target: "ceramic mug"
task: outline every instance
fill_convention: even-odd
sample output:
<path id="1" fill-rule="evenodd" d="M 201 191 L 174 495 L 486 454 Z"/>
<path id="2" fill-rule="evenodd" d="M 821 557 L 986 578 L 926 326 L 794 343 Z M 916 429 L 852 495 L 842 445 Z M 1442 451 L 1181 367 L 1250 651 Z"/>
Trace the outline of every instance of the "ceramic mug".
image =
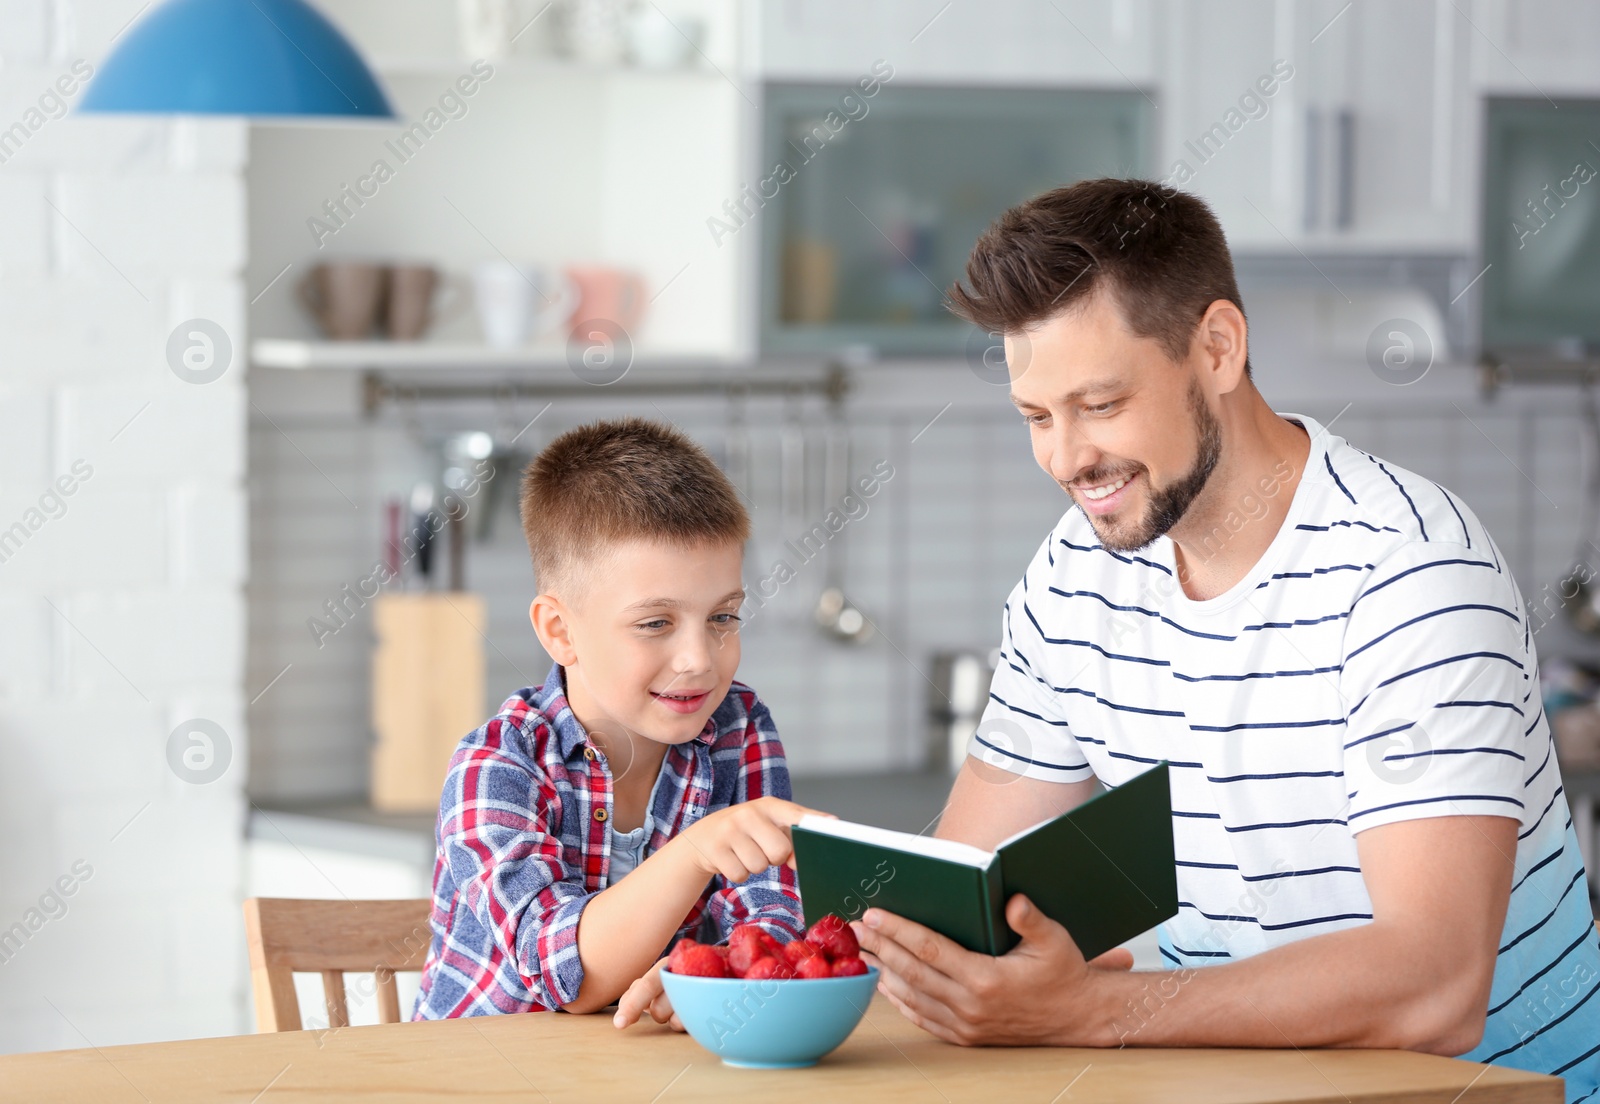
<path id="1" fill-rule="evenodd" d="M 578 295 L 570 279 L 532 264 L 517 264 L 499 260 L 480 263 L 473 269 L 472 278 L 478 315 L 486 343 L 495 348 L 515 348 L 524 344 L 531 338 L 557 329 L 567 323 Z"/>
<path id="2" fill-rule="evenodd" d="M 587 341 L 589 336 L 578 331 L 586 324 L 598 321 L 609 322 L 630 336 L 638 326 L 648 303 L 644 278 L 635 272 L 606 266 L 574 266 L 567 269 L 567 274 L 577 291 L 577 301 L 570 317 L 569 338 L 575 341 Z"/>
<path id="3" fill-rule="evenodd" d="M 386 291 L 387 273 L 383 265 L 367 262 L 328 262 L 316 266 L 296 286 L 301 303 L 316 320 L 326 335 L 334 340 L 360 340 L 369 337 L 377 322 Z"/>
<path id="4" fill-rule="evenodd" d="M 419 263 L 397 263 L 389 267 L 387 299 L 384 312 L 387 335 L 394 340 L 417 340 L 433 325 L 447 321 L 459 315 L 466 305 L 467 296 L 461 282 L 444 277 L 435 266 Z"/>

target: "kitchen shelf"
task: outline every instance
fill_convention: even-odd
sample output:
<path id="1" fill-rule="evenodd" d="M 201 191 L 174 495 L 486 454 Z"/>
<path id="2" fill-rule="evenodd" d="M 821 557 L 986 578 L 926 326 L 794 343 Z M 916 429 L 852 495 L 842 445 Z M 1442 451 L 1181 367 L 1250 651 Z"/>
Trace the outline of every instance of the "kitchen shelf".
<path id="1" fill-rule="evenodd" d="M 566 376 L 571 375 L 565 344 L 541 343 L 506 350 L 473 343 L 378 341 L 329 341 L 262 338 L 251 343 L 251 362 L 254 367 L 299 370 L 320 369 L 343 370 L 512 370 Z M 734 369 L 742 364 L 720 354 L 653 353 L 634 349 L 634 367 L 665 368 Z"/>

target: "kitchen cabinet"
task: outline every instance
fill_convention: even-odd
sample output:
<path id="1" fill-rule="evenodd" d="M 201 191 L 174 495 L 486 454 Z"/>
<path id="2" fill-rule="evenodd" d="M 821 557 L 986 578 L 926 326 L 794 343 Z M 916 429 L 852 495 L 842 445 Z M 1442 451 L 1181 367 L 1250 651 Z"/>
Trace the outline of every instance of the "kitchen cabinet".
<path id="1" fill-rule="evenodd" d="M 756 17 L 749 59 L 755 74 L 765 81 L 854 81 L 880 59 L 893 66 L 897 79 L 906 83 L 1059 86 L 1066 84 L 1127 89 L 1153 82 L 1152 0 L 988 0 L 984 4 L 948 3 L 943 0 L 772 0 L 751 8 Z"/>
<path id="2" fill-rule="evenodd" d="M 1593 61 L 1600 49 L 1600 7 L 1591 0 L 1479 0 L 1465 9 L 1471 12 L 1473 23 L 1471 42 L 1476 83 L 1481 91 L 1540 99 L 1570 95 L 1600 95 L 1600 69 Z"/>
<path id="3" fill-rule="evenodd" d="M 1463 109 L 1470 87 L 1466 50 L 1467 18 L 1448 0 L 1393 0 L 1380 6 L 1327 0 L 1209 0 L 1165 7 L 1161 172 L 1173 185 L 1202 195 L 1216 210 L 1236 250 L 1265 251 L 1418 253 L 1471 251 L 1476 172 L 1474 121 Z"/>

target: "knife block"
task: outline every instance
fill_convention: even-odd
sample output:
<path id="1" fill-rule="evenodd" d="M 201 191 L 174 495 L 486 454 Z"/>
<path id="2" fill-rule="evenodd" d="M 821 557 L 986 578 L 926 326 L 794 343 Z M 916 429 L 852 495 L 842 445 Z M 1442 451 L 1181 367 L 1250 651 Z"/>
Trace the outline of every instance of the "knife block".
<path id="1" fill-rule="evenodd" d="M 372 722 L 377 738 L 372 754 L 371 802 L 375 809 L 397 812 L 437 811 L 449 760 L 461 738 L 484 722 L 486 680 L 484 646 L 485 604 L 481 594 L 452 592 L 380 595 L 373 603 L 376 644 L 372 666 Z"/>

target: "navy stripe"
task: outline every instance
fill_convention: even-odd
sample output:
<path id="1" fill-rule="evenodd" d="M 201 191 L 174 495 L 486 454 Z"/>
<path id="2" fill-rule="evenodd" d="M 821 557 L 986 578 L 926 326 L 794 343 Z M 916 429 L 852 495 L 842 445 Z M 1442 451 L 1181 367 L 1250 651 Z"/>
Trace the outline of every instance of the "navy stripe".
<path id="1" fill-rule="evenodd" d="M 1327 818 L 1323 819 L 1311 819 L 1293 822 L 1270 822 L 1246 825 L 1232 826 L 1224 825 L 1224 831 L 1231 833 L 1235 833 L 1275 828 L 1291 828 L 1331 824 L 1345 825 L 1347 821 L 1341 818 Z"/>
<path id="2" fill-rule="evenodd" d="M 1121 612 L 1135 612 L 1149 616 L 1186 634 L 1195 637 L 1230 642 L 1237 637 L 1202 632 L 1190 629 L 1156 611 L 1137 606 L 1127 606 L 1114 603 L 1100 593 L 1093 591 L 1068 591 L 1052 586 L 1049 591 L 1063 597 L 1091 597 L 1097 599 L 1109 608 Z M 1070 641 L 1061 641 L 1065 643 L 1073 643 Z M 1032 614 L 1028 611 L 1031 619 Z"/>
<path id="3" fill-rule="evenodd" d="M 1435 708 L 1459 707 L 1495 707 L 1508 709 L 1514 712 L 1519 716 L 1525 716 L 1523 710 L 1514 704 L 1492 700 L 1460 700 L 1454 701 L 1437 703 Z"/>
<path id="4" fill-rule="evenodd" d="M 1462 527 L 1465 544 L 1468 549 L 1472 548 L 1470 534 L 1467 524 L 1466 524 L 1449 491 L 1440 486 L 1439 489 L 1455 514 Z"/>
<path id="5" fill-rule="evenodd" d="M 1347 913 L 1313 918 L 1279 924 L 1261 924 L 1262 930 L 1283 930 L 1344 920 L 1372 920 L 1374 915 L 1363 913 Z"/>
<path id="6" fill-rule="evenodd" d="M 1176 817 L 1192 818 L 1197 819 L 1213 819 L 1220 820 L 1220 814 L 1216 813 L 1191 812 L 1174 809 L 1172 815 Z"/>
<path id="7" fill-rule="evenodd" d="M 1186 957 L 1193 958 L 1232 958 L 1231 952 L 1225 951 L 1209 951 L 1191 950 L 1179 947 L 1174 942 L 1174 947 L 1178 952 Z"/>
<path id="8" fill-rule="evenodd" d="M 1004 706 L 1009 710 L 1057 727 L 1068 727 L 1068 721 L 1048 718 L 1037 713 L 1026 710 L 1007 702 L 991 691 L 990 699 Z"/>
<path id="9" fill-rule="evenodd" d="M 1044 643 L 1087 647 L 1110 659 L 1121 660 L 1165 667 L 1170 665 L 1166 660 L 1113 653 L 1090 641 L 1067 638 L 1052 638 L 1045 633 L 1042 625 L 1024 601 L 1023 610 Z"/>
<path id="10" fill-rule="evenodd" d="M 1345 657 L 1346 662 L 1397 632 L 1401 630 L 1432 618 L 1454 612 L 1469 610 L 1482 610 L 1499 613 L 1516 622 L 1516 617 L 1501 607 L 1477 603 L 1469 603 L 1435 609 L 1407 620 L 1389 629 L 1377 637 L 1347 653 Z"/>
<path id="11" fill-rule="evenodd" d="M 1359 565 L 1355 564 L 1346 564 L 1323 568 L 1318 568 L 1303 572 L 1286 572 L 1276 573 L 1256 585 L 1256 589 L 1261 589 L 1265 587 L 1272 581 L 1287 579 L 1304 579 L 1343 570 L 1375 570 L 1375 564 L 1368 563 Z"/>
<path id="12" fill-rule="evenodd" d="M 1494 565 L 1478 560 L 1462 558 L 1451 558 L 1417 565 L 1400 572 L 1365 590 L 1352 602 L 1352 607 L 1362 599 L 1405 577 L 1420 571 L 1440 566 L 1459 565 L 1489 567 Z"/>
<path id="13" fill-rule="evenodd" d="M 1513 994 L 1500 1004 L 1488 1010 L 1485 1016 L 1493 1016 L 1507 1007 L 1536 981 L 1558 965 L 1574 950 L 1585 943 L 1590 934 L 1586 928 L 1577 939 L 1560 952 L 1554 960 L 1527 978 Z"/>
<path id="14" fill-rule="evenodd" d="M 1124 563 L 1132 564 L 1136 562 L 1163 572 L 1172 576 L 1171 569 L 1163 565 L 1139 556 L 1124 556 L 1110 550 L 1099 544 L 1089 546 L 1077 545 L 1064 538 L 1060 538 L 1059 543 L 1073 550 L 1086 552 L 1101 551 Z"/>
<path id="15" fill-rule="evenodd" d="M 1222 784 L 1248 780 L 1275 780 L 1304 778 L 1343 777 L 1343 770 L 1329 770 L 1327 771 L 1303 771 L 1249 774 L 1218 777 L 1206 775 L 1207 782 Z"/>
<path id="16" fill-rule="evenodd" d="M 1547 741 L 1547 748 L 1546 755 L 1539 768 L 1530 775 L 1524 783 L 1524 788 L 1530 786 L 1533 782 L 1549 763 L 1553 752 L 1553 741 Z"/>
<path id="17" fill-rule="evenodd" d="M 1416 722 L 1407 722 L 1392 728 L 1383 730 L 1347 743 L 1343 745 L 1343 750 L 1347 751 L 1363 743 L 1378 739 L 1415 727 Z"/>
<path id="18" fill-rule="evenodd" d="M 1476 753 L 1497 754 L 1507 756 L 1525 762 L 1524 756 L 1512 750 L 1492 747 L 1473 747 L 1471 748 L 1455 748 L 1435 749 L 1397 754 L 1385 754 L 1382 761 L 1387 762 L 1440 755 L 1454 755 Z"/>
<path id="19" fill-rule="evenodd" d="M 1012 759 L 1030 764 L 1058 770 L 1086 770 L 1087 766 L 1073 766 L 1051 763 L 1026 757 L 996 745 L 986 740 L 979 734 L 975 734 L 975 738 L 980 744 Z"/>
<path id="20" fill-rule="evenodd" d="M 1574 1059 L 1552 1071 L 1553 1076 L 1561 1076 L 1565 1071 L 1595 1055 L 1600 1052 L 1600 1044 L 1597 1045 Z M 1572 1103 L 1579 1104 L 1593 1096 L 1596 1092 L 1600 1092 L 1600 1087 Z"/>
<path id="21" fill-rule="evenodd" d="M 1339 489 L 1353 505 L 1358 505 L 1357 501 L 1345 485 L 1333 467 L 1331 461 L 1331 457 L 1326 452 L 1324 457 L 1327 470 L 1330 475 Z"/>
<path id="22" fill-rule="evenodd" d="M 1206 912 L 1190 902 L 1179 900 L 1178 905 L 1179 909 L 1187 908 L 1193 910 L 1206 919 L 1214 921 L 1223 921 L 1239 923 L 1260 923 L 1257 918 L 1248 916 L 1227 914 L 1212 914 Z"/>
<path id="23" fill-rule="evenodd" d="M 1502 653 L 1485 651 L 1458 654 L 1404 671 L 1380 682 L 1373 688 L 1376 691 L 1408 677 L 1455 662 L 1476 658 L 1498 659 L 1507 661 L 1519 670 L 1525 670 L 1524 665 L 1511 657 Z M 1372 695 L 1370 693 L 1348 711 L 1352 715 L 1358 711 Z"/>
<path id="24" fill-rule="evenodd" d="M 1369 455 L 1369 457 L 1390 480 L 1399 491 L 1405 499 L 1418 524 L 1421 536 L 1424 541 L 1428 539 L 1426 527 L 1410 495 L 1396 478 L 1382 462 Z"/>
<path id="25" fill-rule="evenodd" d="M 1187 867 L 1205 869 L 1232 870 L 1236 871 L 1240 868 L 1235 864 L 1211 863 L 1207 863 L 1195 861 L 1175 860 L 1175 865 L 1182 867 Z"/>
<path id="26" fill-rule="evenodd" d="M 1221 732 L 1230 732 L 1242 730 L 1269 729 L 1293 729 L 1345 724 L 1345 718 L 1333 718 L 1324 720 L 1242 723 L 1224 726 L 1200 725 L 1190 724 L 1189 728 L 1194 731 Z"/>
<path id="27" fill-rule="evenodd" d="M 1449 802 L 1478 800 L 1503 802 L 1520 808 L 1524 807 L 1522 802 L 1514 798 L 1489 794 L 1464 794 L 1460 795 L 1448 795 L 1436 797 L 1395 802 L 1354 813 L 1349 817 L 1352 821 L 1360 817 L 1391 809 L 1416 805 Z"/>
<path id="28" fill-rule="evenodd" d="M 1332 614 L 1319 618 L 1301 619 L 1285 622 L 1267 622 L 1255 625 L 1248 625 L 1243 627 L 1242 632 L 1258 631 L 1268 629 L 1281 629 L 1302 626 L 1308 626 L 1349 617 L 1349 611 L 1343 611 L 1336 614 Z M 1236 640 L 1237 636 L 1225 639 Z"/>
<path id="29" fill-rule="evenodd" d="M 1564 786 L 1558 785 L 1550 800 L 1533 825 L 1518 836 L 1519 842 L 1531 835 L 1541 826 L 1545 817 L 1554 806 L 1557 799 L 1561 797 L 1564 791 Z"/>
<path id="30" fill-rule="evenodd" d="M 1338 520 L 1327 525 L 1297 524 L 1295 528 L 1299 530 L 1325 532 L 1337 527 L 1360 527 L 1375 533 L 1386 532 L 1400 534 L 1400 530 L 1387 526 L 1375 526 L 1365 521 L 1353 520 Z"/>
<path id="31" fill-rule="evenodd" d="M 1490 1063 L 1527 1045 L 1548 1030 L 1558 1025 L 1573 1015 L 1600 991 L 1600 984 L 1596 984 L 1579 1000 L 1559 1016 L 1542 1025 L 1539 1029 L 1520 1039 L 1517 1043 L 1498 1052 L 1484 1059 L 1484 1063 Z M 1573 1062 L 1583 1060 L 1581 1056 Z"/>
<path id="32" fill-rule="evenodd" d="M 1307 870 L 1276 872 L 1259 875 L 1241 876 L 1241 881 L 1252 882 L 1271 880 L 1290 877 L 1312 876 L 1330 873 L 1347 873 L 1362 874 L 1360 867 L 1340 866 L 1330 866 Z"/>
<path id="33" fill-rule="evenodd" d="M 1572 888 L 1584 879 L 1584 871 L 1580 869 L 1576 871 L 1552 909 L 1546 916 L 1511 941 L 1498 949 L 1497 954 L 1501 956 L 1541 928 L 1555 916 L 1571 892 Z"/>
<path id="34" fill-rule="evenodd" d="M 1180 680 L 1193 683 L 1208 681 L 1244 681 L 1254 679 L 1263 679 L 1336 673 L 1342 670 L 1342 663 L 1330 666 L 1303 670 L 1260 672 L 1235 675 L 1222 674 L 1198 676 L 1186 675 L 1173 671 L 1172 676 Z"/>
<path id="35" fill-rule="evenodd" d="M 1162 759 L 1137 756 L 1129 753 L 1112 751 L 1107 753 L 1109 757 L 1143 764 L 1154 765 L 1163 761 Z M 1203 769 L 1203 764 L 1196 762 L 1190 762 L 1174 760 L 1166 760 L 1171 767 L 1198 769 Z"/>
<path id="36" fill-rule="evenodd" d="M 1087 697 L 1107 708 L 1118 711 L 1157 716 L 1180 718 L 1184 716 L 1182 711 L 1156 709 L 1118 704 L 1085 689 L 1051 687 L 1055 692 L 1063 694 L 1075 694 Z"/>
<path id="37" fill-rule="evenodd" d="M 1565 843 L 1563 839 L 1562 844 L 1552 853 L 1530 867 L 1511 889 L 1511 894 L 1514 895 L 1528 877 L 1565 853 Z"/>
<path id="38" fill-rule="evenodd" d="M 1175 954 L 1171 952 L 1164 946 L 1159 947 L 1160 954 L 1174 965 L 1181 966 L 1182 962 Z"/>

